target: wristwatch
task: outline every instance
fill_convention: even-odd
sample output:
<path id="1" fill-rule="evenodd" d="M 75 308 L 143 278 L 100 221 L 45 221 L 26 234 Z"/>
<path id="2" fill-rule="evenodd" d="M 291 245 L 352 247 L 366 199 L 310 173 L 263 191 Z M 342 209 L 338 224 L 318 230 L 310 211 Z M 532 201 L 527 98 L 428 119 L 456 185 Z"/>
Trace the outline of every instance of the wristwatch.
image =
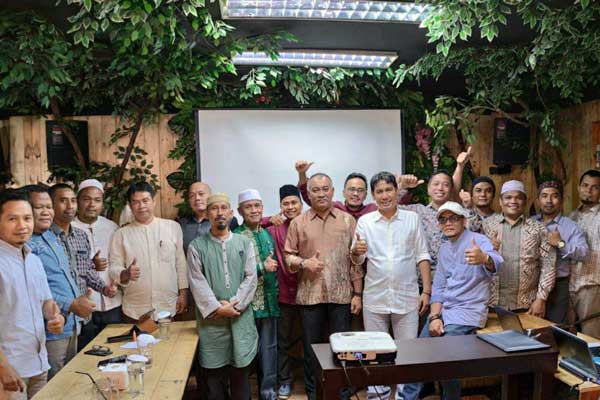
<path id="1" fill-rule="evenodd" d="M 560 240 L 558 243 L 557 247 L 558 249 L 562 249 L 564 248 L 566 244 L 564 240 Z"/>
<path id="2" fill-rule="evenodd" d="M 361 292 L 359 292 L 353 291 L 352 295 L 355 296 L 362 297 L 363 293 Z"/>

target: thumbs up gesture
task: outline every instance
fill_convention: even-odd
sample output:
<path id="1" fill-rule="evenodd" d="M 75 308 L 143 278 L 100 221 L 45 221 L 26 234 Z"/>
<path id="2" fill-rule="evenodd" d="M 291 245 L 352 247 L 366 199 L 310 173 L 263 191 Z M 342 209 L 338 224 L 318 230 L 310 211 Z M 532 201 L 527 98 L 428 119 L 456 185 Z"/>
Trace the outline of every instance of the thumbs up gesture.
<path id="1" fill-rule="evenodd" d="M 486 263 L 488 258 L 488 255 L 480 249 L 473 237 L 471 240 L 472 247 L 465 251 L 465 256 L 466 260 L 469 265 L 482 265 Z"/>
<path id="2" fill-rule="evenodd" d="M 118 288 L 117 287 L 116 283 L 111 278 L 110 283 L 110 284 L 105 286 L 103 290 L 103 295 L 110 298 L 114 297 L 117 293 Z"/>
<path id="3" fill-rule="evenodd" d="M 460 192 L 459 191 L 459 196 L 462 204 L 464 208 L 470 209 L 472 206 L 472 199 L 470 193 L 466 191 L 462 188 Z"/>
<path id="4" fill-rule="evenodd" d="M 48 320 L 47 324 L 47 328 L 50 333 L 57 335 L 62 333 L 65 321 L 63 317 L 57 304 L 53 300 L 51 307 L 47 320 Z"/>
<path id="5" fill-rule="evenodd" d="M 137 259 L 135 256 L 134 258 L 127 270 L 128 270 L 129 279 L 133 281 L 135 281 L 139 278 L 141 274 L 141 270 L 139 266 L 137 264 Z"/>
<path id="6" fill-rule="evenodd" d="M 70 306 L 69 311 L 75 313 L 78 317 L 86 318 L 95 310 L 96 304 L 89 299 L 92 293 L 92 289 L 88 288 L 85 294 L 78 297 L 72 302 Z"/>
<path id="7" fill-rule="evenodd" d="M 494 250 L 499 251 L 501 247 L 501 233 L 502 232 L 498 231 L 491 241 L 494 248 Z"/>
<path id="8" fill-rule="evenodd" d="M 424 183 L 424 180 L 422 179 L 417 178 L 416 176 L 411 174 L 406 174 L 408 175 L 401 175 L 396 178 L 397 179 L 398 189 L 411 189 L 416 187 Z"/>
<path id="9" fill-rule="evenodd" d="M 308 274 L 308 278 L 311 280 L 315 279 L 324 269 L 325 263 L 320 259 L 321 255 L 319 249 L 314 256 L 304 261 L 304 271 Z"/>
<path id="10" fill-rule="evenodd" d="M 273 252 L 271 251 L 266 259 L 265 258 L 264 265 L 266 271 L 271 272 L 276 272 L 278 267 L 278 263 L 277 261 L 273 259 Z"/>
<path id="11" fill-rule="evenodd" d="M 352 249 L 352 254 L 359 256 L 366 254 L 368 250 L 368 246 L 366 241 L 361 239 L 360 234 L 356 232 L 356 240 Z"/>
<path id="12" fill-rule="evenodd" d="M 93 258 L 93 260 L 95 267 L 96 271 L 105 271 L 108 267 L 108 263 L 107 259 L 100 256 L 101 250 L 99 249 Z"/>

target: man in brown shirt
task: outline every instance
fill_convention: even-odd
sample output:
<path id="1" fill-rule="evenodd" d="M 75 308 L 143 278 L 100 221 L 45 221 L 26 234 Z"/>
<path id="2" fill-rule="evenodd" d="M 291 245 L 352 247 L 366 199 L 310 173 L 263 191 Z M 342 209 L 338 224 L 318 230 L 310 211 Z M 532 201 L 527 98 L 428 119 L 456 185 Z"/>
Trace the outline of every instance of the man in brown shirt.
<path id="1" fill-rule="evenodd" d="M 302 329 L 304 348 L 304 371 L 306 392 L 309 400 L 316 399 L 314 371 L 318 370 L 318 362 L 310 344 L 326 342 L 328 337 L 323 330 L 328 322 L 330 333 L 349 331 L 351 323 L 351 313 L 356 314 L 360 312 L 362 301 L 362 278 L 364 273 L 361 265 L 353 265 L 350 258 L 350 253 L 356 222 L 350 214 L 332 207 L 334 189 L 330 177 L 322 173 L 316 173 L 308 180 L 308 194 L 312 205 L 310 209 L 290 222 L 285 248 L 285 261 L 291 271 L 298 274 L 298 289 L 296 301 L 302 308 Z"/>

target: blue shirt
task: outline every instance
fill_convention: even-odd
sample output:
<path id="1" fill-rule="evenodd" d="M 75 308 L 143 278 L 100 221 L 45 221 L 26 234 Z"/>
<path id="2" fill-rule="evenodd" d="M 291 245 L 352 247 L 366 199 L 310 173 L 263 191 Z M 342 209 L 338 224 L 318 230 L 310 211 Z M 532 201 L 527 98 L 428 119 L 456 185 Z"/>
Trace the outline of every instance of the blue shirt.
<path id="1" fill-rule="evenodd" d="M 442 317 L 445 325 L 453 324 L 480 327 L 484 327 L 487 319 L 487 306 L 490 296 L 490 282 L 504 260 L 493 248 L 491 241 L 485 236 L 471 231 L 465 230 L 456 241 L 444 241 L 439 249 L 437 270 L 433 282 L 431 303 L 442 303 Z M 491 272 L 482 265 L 468 265 L 465 258 L 465 251 L 473 248 L 472 239 L 476 242 L 483 252 L 487 253 L 492 259 L 496 268 L 495 272 Z"/>
<path id="2" fill-rule="evenodd" d="M 557 271 L 556 278 L 567 277 L 570 275 L 570 265 L 585 259 L 589 251 L 588 245 L 585 236 L 580 228 L 575 221 L 559 213 L 554 219 L 547 223 L 543 219 L 541 213 L 532 218 L 543 224 L 551 232 L 557 230 L 565 244 L 563 248 L 556 248 L 557 254 L 557 258 L 556 265 Z"/>
<path id="3" fill-rule="evenodd" d="M 57 237 L 50 229 L 40 234 L 33 234 L 31 239 L 28 244 L 33 254 L 37 255 L 41 260 L 45 271 L 52 296 L 62 312 L 66 316 L 63 332 L 57 336 L 46 331 L 46 337 L 48 341 L 59 340 L 73 335 L 75 325 L 76 317 L 73 313 L 69 313 L 69 308 L 74 299 L 79 296 L 79 289 L 72 275 L 69 260 L 64 250 Z"/>

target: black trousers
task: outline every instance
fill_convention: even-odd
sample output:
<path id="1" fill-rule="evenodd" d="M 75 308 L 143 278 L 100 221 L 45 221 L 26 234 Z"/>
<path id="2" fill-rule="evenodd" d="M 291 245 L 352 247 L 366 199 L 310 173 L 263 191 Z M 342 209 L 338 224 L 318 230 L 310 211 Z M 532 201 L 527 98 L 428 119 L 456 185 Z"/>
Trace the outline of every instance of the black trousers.
<path id="1" fill-rule="evenodd" d="M 338 332 L 350 331 L 351 327 L 351 321 L 350 304 L 342 304 L 325 303 L 321 304 L 306 306 L 302 306 L 302 331 L 304 347 L 304 371 L 305 389 L 309 400 L 316 400 L 316 378 L 314 374 L 318 369 L 318 361 L 312 349 L 311 344 L 328 342 L 329 334 Z M 325 328 L 329 324 L 329 333 L 328 335 Z"/>
<path id="2" fill-rule="evenodd" d="M 250 399 L 250 389 L 248 379 L 248 368 L 236 368 L 232 366 L 225 366 L 223 367 L 214 369 L 202 368 L 203 380 L 205 384 L 206 394 L 205 396 L 206 400 L 246 400 Z"/>
<path id="3" fill-rule="evenodd" d="M 78 352 L 80 351 L 89 343 L 109 324 L 117 324 L 123 322 L 122 315 L 121 306 L 120 306 L 104 312 L 98 311 L 92 313 L 92 318 L 87 324 L 83 325 L 80 335 L 78 337 Z"/>

